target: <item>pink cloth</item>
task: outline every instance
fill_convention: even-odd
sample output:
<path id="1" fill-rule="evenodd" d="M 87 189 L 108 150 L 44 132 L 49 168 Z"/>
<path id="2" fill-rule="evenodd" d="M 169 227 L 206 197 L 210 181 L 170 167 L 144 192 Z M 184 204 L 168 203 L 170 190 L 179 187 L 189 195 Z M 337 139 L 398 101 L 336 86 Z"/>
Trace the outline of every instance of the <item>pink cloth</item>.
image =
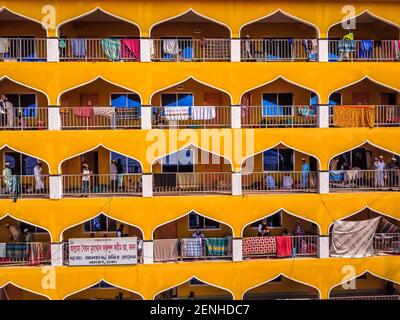
<path id="1" fill-rule="evenodd" d="M 74 107 L 73 110 L 74 115 L 75 115 L 79 117 L 93 117 L 94 115 L 94 108 L 92 107 Z"/>
<path id="2" fill-rule="evenodd" d="M 121 51 L 120 55 L 121 59 L 125 59 L 123 58 L 129 59 L 136 58 L 134 59 L 140 60 L 140 40 L 138 39 L 121 39 Z"/>

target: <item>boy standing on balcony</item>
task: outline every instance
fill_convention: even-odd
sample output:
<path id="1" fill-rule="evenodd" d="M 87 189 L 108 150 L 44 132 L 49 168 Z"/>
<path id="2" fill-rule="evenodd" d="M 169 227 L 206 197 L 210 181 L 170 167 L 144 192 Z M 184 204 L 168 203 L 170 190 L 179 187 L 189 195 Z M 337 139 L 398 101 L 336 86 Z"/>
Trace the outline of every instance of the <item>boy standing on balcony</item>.
<path id="1" fill-rule="evenodd" d="M 0 105 L 2 117 L 1 120 L 1 125 L 5 125 L 9 128 L 12 128 L 14 125 L 14 108 L 13 104 L 9 101 L 6 95 L 2 94 L 0 100 Z"/>
<path id="2" fill-rule="evenodd" d="M 87 163 L 85 161 L 82 165 L 82 193 L 81 197 L 88 197 L 90 186 L 90 174 L 92 174 L 92 173 Z"/>

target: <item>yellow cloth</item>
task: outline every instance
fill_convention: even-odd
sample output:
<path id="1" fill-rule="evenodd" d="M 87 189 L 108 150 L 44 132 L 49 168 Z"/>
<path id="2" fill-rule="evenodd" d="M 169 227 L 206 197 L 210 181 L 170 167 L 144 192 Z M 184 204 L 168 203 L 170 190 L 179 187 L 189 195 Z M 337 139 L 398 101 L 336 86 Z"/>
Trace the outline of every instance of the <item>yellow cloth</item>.
<path id="1" fill-rule="evenodd" d="M 334 126 L 339 127 L 367 127 L 374 128 L 375 122 L 376 106 L 360 106 L 357 105 L 353 106 L 338 106 L 334 107 L 333 114 L 333 120 Z"/>

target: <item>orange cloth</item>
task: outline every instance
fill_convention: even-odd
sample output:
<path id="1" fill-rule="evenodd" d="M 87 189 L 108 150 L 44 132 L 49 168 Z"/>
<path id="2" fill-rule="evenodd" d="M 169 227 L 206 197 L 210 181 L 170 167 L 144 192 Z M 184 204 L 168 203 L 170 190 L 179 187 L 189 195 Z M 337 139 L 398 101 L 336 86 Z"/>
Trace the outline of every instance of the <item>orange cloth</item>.
<path id="1" fill-rule="evenodd" d="M 355 105 L 353 106 L 335 106 L 333 110 L 333 120 L 334 126 L 339 127 L 368 127 L 373 128 L 375 124 L 376 106 L 363 106 Z"/>

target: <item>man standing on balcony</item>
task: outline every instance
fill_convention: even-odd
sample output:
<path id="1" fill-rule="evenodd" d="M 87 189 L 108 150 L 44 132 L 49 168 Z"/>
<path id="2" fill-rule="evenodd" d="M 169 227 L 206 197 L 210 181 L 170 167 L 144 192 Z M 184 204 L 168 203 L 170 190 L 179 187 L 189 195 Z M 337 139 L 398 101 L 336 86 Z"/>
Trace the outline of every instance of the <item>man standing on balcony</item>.
<path id="1" fill-rule="evenodd" d="M 396 188 L 398 188 L 398 181 L 399 167 L 396 157 L 393 157 L 391 162 L 387 165 L 387 169 L 390 170 L 389 173 L 389 187 Z"/>
<path id="2" fill-rule="evenodd" d="M 88 197 L 88 196 L 90 189 L 90 176 L 92 173 L 87 163 L 85 161 L 82 165 L 82 174 L 81 172 L 82 178 L 82 193 L 81 197 Z"/>
<path id="3" fill-rule="evenodd" d="M 116 161 L 114 160 L 112 160 L 110 166 L 110 175 L 112 190 L 114 192 L 116 191 L 117 183 L 117 170 Z"/>
<path id="4" fill-rule="evenodd" d="M 118 188 L 121 189 L 122 189 L 123 185 L 123 167 L 120 157 L 117 161 L 116 166 L 117 172 Z"/>
<path id="5" fill-rule="evenodd" d="M 43 193 L 44 187 L 42 172 L 42 166 L 41 162 L 38 161 L 35 166 L 34 168 L 35 186 L 35 190 L 37 194 L 39 194 Z"/>
<path id="6" fill-rule="evenodd" d="M 378 187 L 384 187 L 385 183 L 384 182 L 384 171 L 386 167 L 385 163 L 383 159 L 383 155 L 379 156 L 379 160 L 374 162 L 374 166 L 376 171 L 375 174 L 375 186 Z"/>
<path id="7" fill-rule="evenodd" d="M 2 114 L 2 125 L 6 125 L 8 128 L 12 128 L 14 124 L 14 107 L 12 103 L 10 102 L 6 96 L 7 95 L 2 94 L 0 100 L 0 106 Z M 3 124 L 3 114 L 6 120 Z"/>
<path id="8" fill-rule="evenodd" d="M 308 188 L 309 186 L 309 175 L 310 167 L 308 163 L 307 163 L 305 158 L 303 158 L 301 159 L 302 163 L 302 181 L 301 185 L 303 190 Z"/>
<path id="9" fill-rule="evenodd" d="M 3 177 L 6 188 L 6 193 L 12 193 L 13 191 L 13 180 L 12 171 L 10 167 L 12 165 L 8 162 L 5 163 L 5 167 L 3 170 Z"/>

